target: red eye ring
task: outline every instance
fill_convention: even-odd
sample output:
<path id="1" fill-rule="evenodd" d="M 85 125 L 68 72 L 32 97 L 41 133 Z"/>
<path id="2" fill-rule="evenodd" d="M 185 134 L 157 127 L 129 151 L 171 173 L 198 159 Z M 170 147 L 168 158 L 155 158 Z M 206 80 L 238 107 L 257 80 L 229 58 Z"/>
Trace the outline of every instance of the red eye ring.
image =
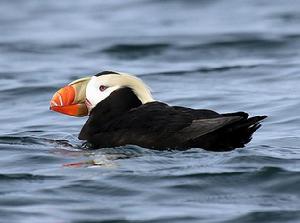
<path id="1" fill-rule="evenodd" d="M 100 85 L 99 90 L 102 91 L 106 90 L 108 87 L 103 85 Z"/>

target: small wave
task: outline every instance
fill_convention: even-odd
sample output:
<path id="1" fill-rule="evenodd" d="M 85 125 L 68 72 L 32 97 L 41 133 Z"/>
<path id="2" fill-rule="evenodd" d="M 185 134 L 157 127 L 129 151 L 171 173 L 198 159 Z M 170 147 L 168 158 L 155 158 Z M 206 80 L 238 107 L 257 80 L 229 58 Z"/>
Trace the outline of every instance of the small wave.
<path id="1" fill-rule="evenodd" d="M 128 53 L 129 50 L 129 52 L 132 50 L 142 52 L 152 52 L 158 50 L 167 48 L 171 46 L 170 44 L 166 44 L 162 43 L 161 44 L 157 43 L 158 44 L 118 44 L 107 48 L 103 50 L 104 52 L 119 53 L 124 53 L 122 52 Z"/>
<path id="2" fill-rule="evenodd" d="M 266 210 L 257 211 L 253 211 L 249 213 L 243 215 L 229 220 L 227 221 L 223 221 L 223 223 L 239 223 L 243 222 L 243 223 L 264 222 L 298 222 L 299 218 L 300 218 L 300 214 L 298 210 L 267 210 L 267 206 L 266 208 L 265 206 Z"/>
<path id="3" fill-rule="evenodd" d="M 12 174 L 0 174 L 0 183 L 1 181 L 4 182 L 11 181 L 28 180 L 26 181 L 31 180 L 38 181 L 45 180 L 57 180 L 64 179 L 64 177 L 59 176 L 55 176 L 37 175 L 26 173 L 16 173 Z"/>
<path id="4" fill-rule="evenodd" d="M 101 51 L 111 55 L 109 56 L 114 56 L 120 58 L 135 59 L 141 57 L 155 55 L 159 54 L 170 47 L 172 45 L 168 44 L 162 43 L 159 43 L 155 44 L 118 44 L 107 48 Z"/>
<path id="5" fill-rule="evenodd" d="M 32 147 L 33 146 L 39 145 L 48 146 L 54 146 L 66 148 L 70 148 L 75 149 L 79 147 L 76 145 L 71 144 L 68 140 L 60 140 L 43 138 L 39 137 L 27 136 L 0 136 L 0 145 L 11 145 L 15 146 L 20 145 L 22 146 L 27 145 Z M 18 148 L 20 147 L 15 147 Z"/>
<path id="6" fill-rule="evenodd" d="M 95 181 L 83 180 L 79 180 L 68 184 L 67 186 L 63 186 L 58 189 L 61 191 L 69 191 L 87 194 L 96 194 L 100 193 L 105 196 L 111 197 L 118 196 L 116 197 L 129 196 L 133 196 L 138 194 L 140 192 L 134 188 L 127 187 L 123 186 L 119 186 L 102 182 L 100 185 L 99 182 Z"/>
<path id="7" fill-rule="evenodd" d="M 269 39 L 258 37 L 253 37 L 251 38 L 237 35 L 237 36 L 228 37 L 227 36 L 228 40 L 226 40 L 226 35 L 223 41 L 215 41 L 197 45 L 193 45 L 185 47 L 182 47 L 182 49 L 193 49 L 212 48 L 229 48 L 227 47 L 234 48 L 252 48 L 262 49 L 278 47 L 283 46 L 287 43 L 284 39 Z"/>
<path id="8" fill-rule="evenodd" d="M 3 52 L 4 51 L 11 53 L 13 52 L 20 53 L 24 53 L 41 54 L 45 54 L 49 53 L 49 47 L 45 45 L 35 43 L 31 42 L 24 42 L 18 41 L 20 42 L 1 42 L 0 45 L 0 50 L 1 48 Z"/>
<path id="9" fill-rule="evenodd" d="M 148 73 L 140 74 L 140 76 L 151 76 L 156 75 L 161 76 L 159 75 L 175 76 L 192 74 L 197 73 L 206 73 L 219 71 L 218 72 L 233 70 L 248 69 L 254 68 L 268 66 L 272 66 L 269 64 L 264 64 L 258 63 L 256 64 L 249 64 L 225 65 L 221 66 L 201 67 L 195 69 L 185 70 L 178 70 L 164 71 L 152 73 Z"/>
<path id="10" fill-rule="evenodd" d="M 39 94 L 43 93 L 54 92 L 58 89 L 57 88 L 48 86 L 28 86 L 24 87 L 21 87 L 13 88 L 2 90 L 0 92 L 6 95 L 13 95 L 15 96 L 20 95 L 24 96 L 25 95 L 32 95 L 35 93 L 39 93 Z"/>

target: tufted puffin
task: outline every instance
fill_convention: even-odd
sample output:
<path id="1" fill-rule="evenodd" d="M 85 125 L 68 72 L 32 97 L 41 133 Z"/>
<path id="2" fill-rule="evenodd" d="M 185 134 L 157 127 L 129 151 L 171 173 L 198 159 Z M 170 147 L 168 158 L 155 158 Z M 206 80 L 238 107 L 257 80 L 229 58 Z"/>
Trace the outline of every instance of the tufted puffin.
<path id="1" fill-rule="evenodd" d="M 249 118 L 247 113 L 243 112 L 220 114 L 214 111 L 205 109 L 195 109 L 177 106 L 170 106 L 165 103 L 154 100 L 148 87 L 141 79 L 129 74 L 111 71 L 105 71 L 90 77 L 82 78 L 71 83 L 55 93 L 50 103 L 50 109 L 54 111 L 73 116 L 89 116 L 81 131 L 78 138 L 81 140 L 85 140 L 92 145 L 92 148 L 116 147 L 130 144 L 158 150 L 171 149 L 183 150 L 191 148 L 200 148 L 211 151 L 228 151 L 238 148 L 244 147 L 251 139 L 254 132 L 261 126 L 260 121 L 268 116 L 255 116 Z"/>

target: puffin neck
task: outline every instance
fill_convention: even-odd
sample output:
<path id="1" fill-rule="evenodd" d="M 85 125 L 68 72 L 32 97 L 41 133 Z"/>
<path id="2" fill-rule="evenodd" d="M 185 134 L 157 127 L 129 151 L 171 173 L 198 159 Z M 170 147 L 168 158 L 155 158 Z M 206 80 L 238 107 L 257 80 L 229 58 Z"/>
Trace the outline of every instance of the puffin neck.
<path id="1" fill-rule="evenodd" d="M 90 115 L 86 123 L 83 127 L 79 135 L 79 139 L 83 140 L 87 140 L 96 133 L 106 128 L 109 123 L 113 120 L 119 118 L 124 114 L 134 108 L 139 107 L 142 103 L 130 87 L 125 87 L 117 90 L 111 93 L 107 98 L 100 102 L 91 110 Z"/>

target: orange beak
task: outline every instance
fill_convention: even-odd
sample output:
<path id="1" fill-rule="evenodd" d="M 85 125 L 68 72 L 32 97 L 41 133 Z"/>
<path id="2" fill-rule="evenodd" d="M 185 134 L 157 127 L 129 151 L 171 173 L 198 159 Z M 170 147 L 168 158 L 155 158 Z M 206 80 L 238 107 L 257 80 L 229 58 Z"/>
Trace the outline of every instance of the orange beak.
<path id="1" fill-rule="evenodd" d="M 52 100 L 50 102 L 50 110 L 51 110 L 64 114 L 72 116 L 79 116 L 77 117 L 89 115 L 88 114 L 88 109 L 86 105 L 85 106 L 86 94 L 86 86 L 90 79 L 90 77 L 85 77 L 87 78 L 82 78 L 75 81 L 57 91 L 53 96 Z"/>

